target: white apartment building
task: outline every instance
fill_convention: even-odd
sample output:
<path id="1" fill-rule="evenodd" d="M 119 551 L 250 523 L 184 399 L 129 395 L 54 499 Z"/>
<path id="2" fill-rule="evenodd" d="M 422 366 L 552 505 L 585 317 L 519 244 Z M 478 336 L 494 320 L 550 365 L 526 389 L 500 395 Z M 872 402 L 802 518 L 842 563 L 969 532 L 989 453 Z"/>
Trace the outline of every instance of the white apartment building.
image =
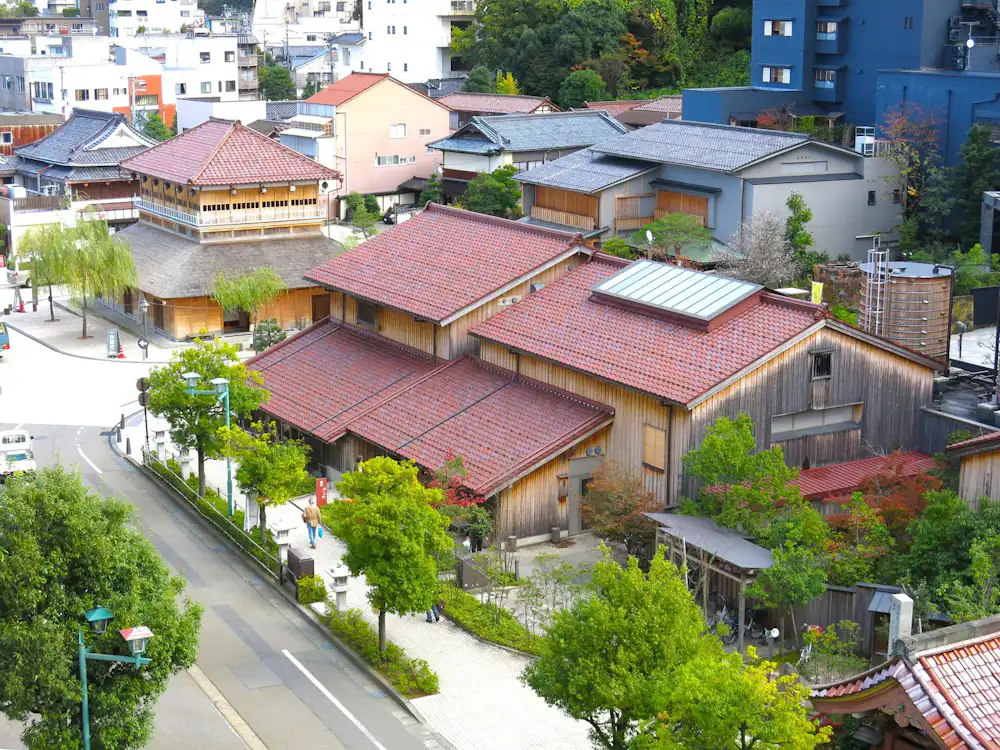
<path id="1" fill-rule="evenodd" d="M 167 105 L 175 104 L 178 98 L 212 96 L 224 101 L 234 101 L 240 99 L 238 37 L 233 35 L 144 34 L 138 37 L 120 38 L 115 41 L 159 62 L 161 66 L 163 103 Z"/>
<path id="2" fill-rule="evenodd" d="M 468 69 L 460 59 L 452 59 L 449 49 L 453 27 L 464 28 L 470 24 L 475 14 L 475 0 L 362 0 L 364 43 L 363 53 L 359 57 L 359 67 L 354 68 L 364 72 L 387 73 L 404 82 L 420 82 L 432 79 L 456 77 Z"/>
<path id="3" fill-rule="evenodd" d="M 114 0 L 113 6 L 110 10 L 110 36 L 125 39 L 146 33 L 150 34 L 179 33 L 183 29 L 205 26 L 205 13 L 198 8 L 196 0 Z"/>
<path id="4" fill-rule="evenodd" d="M 328 35 L 360 30 L 361 20 L 352 18 L 355 8 L 355 0 L 255 0 L 252 24 L 253 34 L 262 47 L 278 57 L 285 58 L 285 48 L 324 47 Z"/>

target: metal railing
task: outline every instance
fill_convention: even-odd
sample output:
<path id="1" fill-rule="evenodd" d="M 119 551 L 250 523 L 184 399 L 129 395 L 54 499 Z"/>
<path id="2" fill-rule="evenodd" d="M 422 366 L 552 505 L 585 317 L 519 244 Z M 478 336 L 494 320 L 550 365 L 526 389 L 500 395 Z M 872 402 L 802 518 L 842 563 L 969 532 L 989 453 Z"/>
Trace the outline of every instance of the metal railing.
<path id="1" fill-rule="evenodd" d="M 258 66 L 258 59 L 256 55 L 238 55 L 237 58 L 238 64 L 242 66 Z"/>
<path id="2" fill-rule="evenodd" d="M 475 15 L 476 5 L 475 0 L 450 0 L 450 10 L 453 15 Z"/>
<path id="3" fill-rule="evenodd" d="M 134 197 L 134 205 L 141 210 L 197 227 L 236 224 L 245 224 L 283 220 L 314 219 L 326 219 L 326 206 L 321 204 L 301 206 L 273 207 L 263 207 L 255 209 L 237 209 L 214 211 L 205 211 L 195 214 L 174 209 L 139 197 Z"/>
<path id="4" fill-rule="evenodd" d="M 48 211 L 59 210 L 69 208 L 70 202 L 69 196 L 63 195 L 30 195 L 23 198 L 13 198 L 13 207 L 15 212 L 44 211 Z"/>

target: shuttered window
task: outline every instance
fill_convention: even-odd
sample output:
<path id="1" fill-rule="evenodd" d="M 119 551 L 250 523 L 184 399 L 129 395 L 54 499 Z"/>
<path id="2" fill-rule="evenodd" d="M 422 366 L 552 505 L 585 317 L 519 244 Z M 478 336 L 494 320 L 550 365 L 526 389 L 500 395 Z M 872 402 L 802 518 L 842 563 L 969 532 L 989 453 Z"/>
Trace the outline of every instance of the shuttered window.
<path id="1" fill-rule="evenodd" d="M 646 467 L 661 471 L 665 471 L 666 432 L 662 429 L 649 425 L 644 425 L 643 462 Z"/>

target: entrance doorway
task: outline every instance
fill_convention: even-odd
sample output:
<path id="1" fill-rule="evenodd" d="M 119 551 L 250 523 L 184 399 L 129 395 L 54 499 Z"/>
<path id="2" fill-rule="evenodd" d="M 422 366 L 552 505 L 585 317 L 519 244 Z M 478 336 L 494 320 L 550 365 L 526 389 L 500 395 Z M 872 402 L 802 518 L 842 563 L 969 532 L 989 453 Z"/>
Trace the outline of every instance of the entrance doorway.
<path id="1" fill-rule="evenodd" d="M 323 293 L 321 294 L 314 294 L 311 298 L 311 319 L 314 324 L 329 317 L 331 304 L 330 293 Z"/>
<path id="2" fill-rule="evenodd" d="M 569 535 L 579 534 L 587 529 L 582 517 L 581 508 L 590 486 L 593 481 L 594 474 L 604 461 L 603 455 L 577 457 L 570 460 L 569 482 L 568 531 Z"/>

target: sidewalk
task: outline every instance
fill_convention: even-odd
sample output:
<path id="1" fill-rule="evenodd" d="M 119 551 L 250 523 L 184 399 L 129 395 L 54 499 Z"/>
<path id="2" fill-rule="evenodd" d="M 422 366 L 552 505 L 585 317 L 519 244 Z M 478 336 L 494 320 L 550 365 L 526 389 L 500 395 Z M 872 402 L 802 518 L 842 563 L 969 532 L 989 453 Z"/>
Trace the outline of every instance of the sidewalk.
<path id="1" fill-rule="evenodd" d="M 433 730 L 439 733 L 459 750 L 575 750 L 590 747 L 587 724 L 569 718 L 557 709 L 550 706 L 517 679 L 529 659 L 504 649 L 481 642 L 446 619 L 434 624 L 427 624 L 423 615 L 401 617 L 389 614 L 387 618 L 388 639 L 404 648 L 408 655 L 426 660 L 440 677 L 440 694 L 414 700 L 413 704 L 425 717 Z M 323 576 L 329 589 L 332 585 L 331 569 L 338 567 L 346 546 L 327 531 L 313 552 L 316 574 Z M 308 549 L 308 534 L 300 515 L 305 503 L 302 499 L 268 510 L 269 524 L 284 518 L 294 522 L 291 546 Z M 366 599 L 366 582 L 361 577 L 350 579 L 347 597 L 349 607 L 358 609 L 372 626 L 377 628 L 377 613 L 371 610 Z M 144 436 L 141 413 L 128 420 L 123 438 L 130 437 L 134 456 L 139 458 Z M 208 461 L 206 468 L 207 482 L 214 487 L 225 487 L 225 461 Z M 234 503 L 242 509 L 245 500 L 234 485 Z M 331 487 L 331 500 L 337 492 Z"/>

